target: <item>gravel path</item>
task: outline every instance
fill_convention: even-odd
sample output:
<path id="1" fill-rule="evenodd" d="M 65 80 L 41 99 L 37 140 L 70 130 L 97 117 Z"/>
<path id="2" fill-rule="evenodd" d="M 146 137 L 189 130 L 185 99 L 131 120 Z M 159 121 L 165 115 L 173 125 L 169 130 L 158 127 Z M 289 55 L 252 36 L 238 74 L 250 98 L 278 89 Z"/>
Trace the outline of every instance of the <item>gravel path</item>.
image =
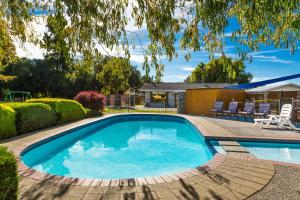
<path id="1" fill-rule="evenodd" d="M 276 172 L 273 178 L 267 186 L 266 186 L 260 191 L 248 198 L 248 200 L 263 200 L 267 199 L 286 200 L 299 200 L 300 198 L 300 168 L 291 167 L 287 166 L 277 165 L 275 167 Z"/>

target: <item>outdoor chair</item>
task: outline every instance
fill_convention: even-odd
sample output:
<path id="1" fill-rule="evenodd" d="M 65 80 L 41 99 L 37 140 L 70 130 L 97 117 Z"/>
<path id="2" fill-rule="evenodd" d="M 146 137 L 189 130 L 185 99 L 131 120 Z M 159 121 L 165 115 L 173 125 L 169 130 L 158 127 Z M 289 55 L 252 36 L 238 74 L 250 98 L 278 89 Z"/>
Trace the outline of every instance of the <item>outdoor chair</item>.
<path id="1" fill-rule="evenodd" d="M 231 119 L 231 115 L 232 116 L 237 114 L 238 104 L 238 102 L 230 102 L 228 109 L 228 110 L 223 111 L 223 114 L 226 115 L 230 116 Z"/>
<path id="2" fill-rule="evenodd" d="M 215 115 L 216 117 L 218 113 L 222 113 L 223 109 L 224 102 L 222 101 L 216 101 L 214 105 L 214 107 L 215 108 L 211 109 L 211 112 L 215 113 Z"/>
<path id="3" fill-rule="evenodd" d="M 260 103 L 259 106 L 259 111 L 254 113 L 254 118 L 264 118 L 270 113 L 270 109 L 271 105 L 270 103 Z"/>
<path id="4" fill-rule="evenodd" d="M 291 119 L 292 109 L 292 105 L 290 104 L 284 104 L 282 107 L 280 114 L 281 115 L 268 115 L 268 118 L 266 119 L 254 119 L 254 126 L 257 126 L 255 125 L 260 124 L 260 128 L 262 128 L 263 124 L 266 124 L 266 127 L 268 127 L 272 124 L 278 125 L 277 126 L 277 128 L 281 128 L 296 129 L 296 128 L 292 123 L 290 120 Z"/>
<path id="5" fill-rule="evenodd" d="M 238 114 L 239 115 L 244 117 L 253 115 L 255 107 L 255 103 L 251 102 L 246 102 L 244 107 L 243 111 L 239 111 Z"/>

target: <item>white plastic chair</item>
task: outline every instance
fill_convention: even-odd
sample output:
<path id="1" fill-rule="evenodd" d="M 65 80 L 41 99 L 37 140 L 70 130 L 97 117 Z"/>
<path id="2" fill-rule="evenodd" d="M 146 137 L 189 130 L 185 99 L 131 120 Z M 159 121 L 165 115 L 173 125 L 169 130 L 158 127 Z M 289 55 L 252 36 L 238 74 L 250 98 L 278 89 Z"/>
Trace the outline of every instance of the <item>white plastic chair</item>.
<path id="1" fill-rule="evenodd" d="M 255 125 L 260 124 L 260 128 L 262 128 L 263 124 L 266 124 L 266 127 L 268 127 L 272 124 L 277 124 L 277 127 L 280 128 L 284 128 L 295 129 L 295 127 L 290 120 L 291 119 L 292 109 L 292 105 L 290 104 L 284 104 L 281 109 L 280 115 L 268 115 L 268 118 L 266 119 L 254 119 L 254 126 L 257 126 Z"/>

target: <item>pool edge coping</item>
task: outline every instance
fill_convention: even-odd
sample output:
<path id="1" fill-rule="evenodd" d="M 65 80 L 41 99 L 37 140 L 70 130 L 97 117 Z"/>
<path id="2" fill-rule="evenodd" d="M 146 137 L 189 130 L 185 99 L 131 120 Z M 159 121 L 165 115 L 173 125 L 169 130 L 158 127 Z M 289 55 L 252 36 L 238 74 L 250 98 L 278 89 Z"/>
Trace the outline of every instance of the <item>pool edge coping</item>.
<path id="1" fill-rule="evenodd" d="M 160 176 L 154 176 L 137 178 L 117 179 L 104 179 L 82 178 L 75 178 L 50 174 L 39 171 L 31 168 L 22 162 L 21 158 L 22 154 L 39 144 L 48 140 L 52 138 L 63 136 L 67 132 L 82 127 L 86 126 L 111 117 L 123 115 L 131 115 L 127 113 L 119 113 L 117 114 L 111 114 L 96 118 L 93 121 L 82 124 L 79 124 L 61 131 L 37 139 L 25 144 L 20 148 L 14 148 L 13 153 L 16 155 L 18 164 L 18 170 L 19 174 L 25 177 L 33 179 L 39 181 L 47 181 L 58 184 L 69 184 L 79 186 L 119 186 L 123 183 L 125 185 L 129 185 L 134 182 L 139 184 L 135 185 L 147 185 L 163 183 L 167 183 L 195 176 L 195 175 L 200 173 L 199 171 L 203 170 L 212 169 L 224 162 L 227 156 L 223 154 L 217 153 L 214 154 L 213 158 L 203 165 L 176 173 L 172 173 Z M 137 115 L 161 115 L 174 116 L 183 118 L 187 120 L 196 128 L 203 138 L 205 138 L 203 131 L 207 131 L 199 127 L 199 124 L 195 124 L 187 115 L 176 114 L 160 113 L 130 113 Z"/>

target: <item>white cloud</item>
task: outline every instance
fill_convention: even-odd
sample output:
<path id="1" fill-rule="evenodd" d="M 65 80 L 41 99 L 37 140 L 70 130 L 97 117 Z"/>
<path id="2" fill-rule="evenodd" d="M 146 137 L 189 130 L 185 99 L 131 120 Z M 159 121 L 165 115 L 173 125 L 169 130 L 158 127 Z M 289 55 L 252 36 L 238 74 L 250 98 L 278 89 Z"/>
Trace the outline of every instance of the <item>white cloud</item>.
<path id="1" fill-rule="evenodd" d="M 139 54 L 141 55 L 135 54 L 131 54 L 130 57 L 130 61 L 141 64 L 144 63 L 144 55 Z M 149 57 L 148 59 L 150 59 Z"/>
<path id="2" fill-rule="evenodd" d="M 231 37 L 232 36 L 232 32 L 228 32 L 230 33 L 225 33 L 224 36 L 227 37 Z"/>
<path id="3" fill-rule="evenodd" d="M 194 67 L 186 66 L 181 68 L 183 69 L 181 70 L 188 71 L 193 71 L 194 69 Z"/>
<path id="4" fill-rule="evenodd" d="M 46 52 L 37 44 L 35 44 L 30 41 L 24 42 L 17 38 L 13 38 L 13 42 L 16 48 L 16 52 L 19 57 L 23 57 L 34 58 L 42 59 L 44 56 L 42 55 Z M 45 17 L 41 16 L 40 16 L 33 18 L 33 21 L 27 24 L 26 34 L 29 38 L 32 33 L 36 39 L 42 39 L 43 35 L 47 31 Z"/>
<path id="5" fill-rule="evenodd" d="M 265 54 L 278 52 L 285 51 L 291 51 L 288 49 L 277 49 L 273 50 L 259 51 L 250 53 L 250 55 L 256 55 Z"/>
<path id="6" fill-rule="evenodd" d="M 267 62 L 277 63 L 288 64 L 294 63 L 293 61 L 280 59 L 276 56 L 272 56 L 260 55 L 252 55 L 252 56 L 254 59 L 254 61 Z"/>
<path id="7" fill-rule="evenodd" d="M 163 81 L 166 82 L 183 82 L 184 80 L 185 78 L 186 80 L 187 75 L 173 74 L 175 75 L 171 75 L 163 76 Z"/>
<path id="8" fill-rule="evenodd" d="M 227 53 L 225 52 L 226 57 L 229 57 L 234 59 L 238 59 L 240 57 L 236 54 L 232 53 Z M 220 53 L 214 53 L 214 56 L 217 57 L 217 58 L 222 56 L 222 54 Z"/>

